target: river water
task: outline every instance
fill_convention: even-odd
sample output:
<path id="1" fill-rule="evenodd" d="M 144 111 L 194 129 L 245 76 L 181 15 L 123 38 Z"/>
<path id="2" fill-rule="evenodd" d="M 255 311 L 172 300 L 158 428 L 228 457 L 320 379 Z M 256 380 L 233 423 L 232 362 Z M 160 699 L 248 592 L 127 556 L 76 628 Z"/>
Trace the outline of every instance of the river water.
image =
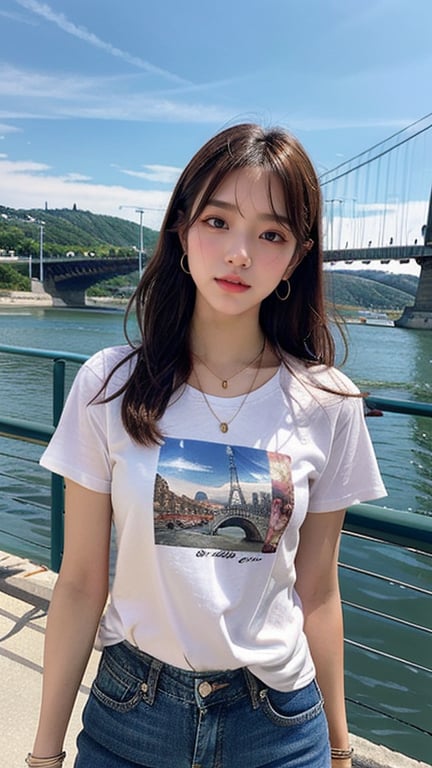
<path id="1" fill-rule="evenodd" d="M 342 369 L 364 390 L 379 396 L 432 402 L 432 333 L 398 328 L 351 324 L 346 326 L 350 354 Z M 394 508 L 432 514 L 432 419 L 386 413 L 383 417 L 367 420 L 389 495 L 381 504 Z M 48 523 L 45 506 L 47 500 L 48 478 L 36 465 L 41 449 L 37 446 L 0 439 L 0 549 L 10 549 L 26 556 L 40 558 L 40 547 L 48 548 Z M 103 347 L 124 342 L 122 310 L 31 308 L 0 308 L 0 344 L 74 352 L 89 355 Z M 51 362 L 11 355 L 0 355 L 0 413 L 29 420 L 50 422 L 51 418 Z M 78 367 L 69 364 L 67 381 L 69 385 Z M 29 481 L 37 487 L 29 490 Z"/>
<path id="2" fill-rule="evenodd" d="M 373 659 L 370 653 L 359 664 L 355 644 L 347 646 L 347 683 L 350 727 L 359 735 L 423 760 L 427 759 L 431 738 L 426 734 L 432 676 L 405 665 L 407 676 L 403 696 L 411 696 L 408 709 L 402 711 L 395 698 L 392 669 L 369 669 L 367 659 Z M 349 357 L 343 369 L 362 390 L 377 396 L 432 402 L 432 332 L 353 324 L 347 326 Z M 49 565 L 49 475 L 37 465 L 42 447 L 0 438 L 0 548 Z M 366 419 L 390 496 L 378 503 L 397 509 L 432 515 L 432 419 L 386 413 L 382 417 Z M 0 308 L 0 344 L 74 352 L 89 355 L 103 347 L 124 342 L 122 311 L 15 308 Z M 384 584 L 373 581 L 364 588 L 355 579 L 351 586 L 349 573 L 344 575 L 342 586 L 346 594 L 346 623 L 354 623 L 354 635 L 359 643 L 381 643 L 395 658 L 406 658 L 407 646 L 414 649 L 420 638 L 415 633 L 390 652 L 394 634 L 392 623 L 369 627 L 362 614 L 356 619 L 356 609 L 351 607 L 363 590 L 368 601 L 375 599 L 379 613 L 383 602 L 410 600 L 413 624 L 424 624 L 429 611 L 426 595 L 431 581 L 429 557 L 415 552 L 377 543 L 375 555 L 389 579 L 389 588 L 397 592 L 384 596 Z M 33 421 L 51 422 L 51 362 L 0 353 L 0 414 Z M 362 569 L 375 570 L 370 553 L 357 537 L 344 536 L 342 546 L 342 559 Z M 417 584 L 423 592 L 395 587 L 399 579 L 403 582 Z M 389 714 L 387 719 L 373 713 L 378 699 Z M 78 366 L 68 363 L 67 384 L 71 383 Z M 360 706 L 355 700 L 364 698 L 365 706 Z"/>

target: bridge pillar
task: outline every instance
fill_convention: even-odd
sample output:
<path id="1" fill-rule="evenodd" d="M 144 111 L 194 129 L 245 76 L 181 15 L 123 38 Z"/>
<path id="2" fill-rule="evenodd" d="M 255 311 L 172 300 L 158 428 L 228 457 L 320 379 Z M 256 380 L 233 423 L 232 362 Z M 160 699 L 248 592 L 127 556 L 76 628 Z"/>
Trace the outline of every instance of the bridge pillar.
<path id="1" fill-rule="evenodd" d="M 421 257 L 417 259 L 417 263 L 421 265 L 420 277 L 415 300 L 414 306 L 405 308 L 401 317 L 395 321 L 395 325 L 408 328 L 432 330 L 432 257 Z M 432 245 L 432 187 L 431 189 L 427 222 L 424 228 L 424 244 L 426 248 Z"/>
<path id="2" fill-rule="evenodd" d="M 85 288 L 77 286 L 69 287 L 67 288 L 64 284 L 60 284 L 60 290 L 58 290 L 57 282 L 52 277 L 46 277 L 44 280 L 44 290 L 52 296 L 53 306 L 86 307 L 85 295 L 86 293 Z"/>
<path id="3" fill-rule="evenodd" d="M 419 329 L 432 330 L 432 258 L 425 257 L 417 260 L 421 265 L 421 272 L 414 305 L 405 308 L 401 317 L 395 321 L 395 325 L 408 328 Z"/>

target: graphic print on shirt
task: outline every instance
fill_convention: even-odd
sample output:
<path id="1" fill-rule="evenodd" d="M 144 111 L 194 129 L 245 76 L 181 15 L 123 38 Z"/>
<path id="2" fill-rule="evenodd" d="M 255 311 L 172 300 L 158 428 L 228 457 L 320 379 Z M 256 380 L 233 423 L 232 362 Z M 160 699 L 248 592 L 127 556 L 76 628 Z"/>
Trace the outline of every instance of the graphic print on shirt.
<path id="1" fill-rule="evenodd" d="M 154 519 L 155 543 L 160 545 L 214 549 L 222 551 L 245 551 L 265 553 L 274 553 L 291 517 L 294 505 L 294 491 L 291 473 L 291 460 L 289 456 L 259 449 L 183 439 L 166 438 L 160 450 L 154 489 Z"/>

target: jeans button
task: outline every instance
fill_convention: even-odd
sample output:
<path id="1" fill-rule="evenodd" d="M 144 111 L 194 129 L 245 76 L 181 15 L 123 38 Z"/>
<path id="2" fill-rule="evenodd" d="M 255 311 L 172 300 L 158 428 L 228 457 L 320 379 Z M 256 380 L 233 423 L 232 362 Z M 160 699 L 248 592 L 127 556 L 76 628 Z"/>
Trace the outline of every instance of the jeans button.
<path id="1" fill-rule="evenodd" d="M 142 693 L 146 694 L 148 691 L 148 684 L 144 682 L 145 683 L 142 683 L 140 687 L 142 692 Z"/>
<path id="2" fill-rule="evenodd" d="M 213 689 L 211 684 L 206 681 L 199 683 L 198 690 L 199 694 L 204 698 L 208 696 L 212 691 Z"/>

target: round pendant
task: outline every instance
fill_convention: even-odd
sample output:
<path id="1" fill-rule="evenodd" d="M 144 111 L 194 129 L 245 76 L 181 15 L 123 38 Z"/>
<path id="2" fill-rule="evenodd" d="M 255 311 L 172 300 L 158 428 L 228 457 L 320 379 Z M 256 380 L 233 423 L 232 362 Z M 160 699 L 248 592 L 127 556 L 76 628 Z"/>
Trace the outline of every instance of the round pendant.
<path id="1" fill-rule="evenodd" d="M 226 433 L 228 430 L 228 424 L 225 422 L 221 422 L 219 426 L 220 426 L 220 430 L 222 433 Z"/>
<path id="2" fill-rule="evenodd" d="M 227 389 L 228 385 L 228 381 L 226 380 L 222 380 L 221 384 L 222 386 L 222 388 Z"/>

